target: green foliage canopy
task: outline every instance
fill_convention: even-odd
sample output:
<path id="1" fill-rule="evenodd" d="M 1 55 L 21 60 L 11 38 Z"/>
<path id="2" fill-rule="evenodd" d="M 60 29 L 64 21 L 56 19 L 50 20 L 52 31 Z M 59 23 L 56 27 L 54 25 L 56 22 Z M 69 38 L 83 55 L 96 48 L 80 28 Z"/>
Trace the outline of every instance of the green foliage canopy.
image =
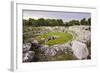
<path id="1" fill-rule="evenodd" d="M 68 26 L 81 25 L 91 25 L 91 18 L 85 19 L 87 18 L 84 18 L 80 20 L 71 20 L 68 22 L 63 22 L 63 20 L 61 19 L 46 19 L 42 18 L 36 19 L 30 18 L 27 20 L 23 19 L 23 25 L 28 26 Z"/>

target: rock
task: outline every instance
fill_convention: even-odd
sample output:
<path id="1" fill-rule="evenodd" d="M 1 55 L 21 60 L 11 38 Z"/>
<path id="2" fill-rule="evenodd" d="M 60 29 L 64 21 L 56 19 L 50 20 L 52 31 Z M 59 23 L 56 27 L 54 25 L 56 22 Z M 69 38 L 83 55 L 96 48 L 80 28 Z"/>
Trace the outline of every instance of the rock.
<path id="1" fill-rule="evenodd" d="M 54 45 L 54 46 L 50 48 L 55 49 L 56 52 L 59 52 L 59 49 L 57 45 Z"/>
<path id="2" fill-rule="evenodd" d="M 52 47 L 47 46 L 49 45 L 45 45 L 39 48 L 41 51 L 43 53 L 48 56 L 54 56 L 56 54 L 56 50 Z"/>
<path id="3" fill-rule="evenodd" d="M 32 49 L 32 48 L 37 49 L 42 46 L 40 45 L 39 45 L 37 41 L 35 40 L 31 42 L 31 51 Z"/>
<path id="4" fill-rule="evenodd" d="M 49 36 L 43 41 L 46 43 L 50 40 L 54 40 L 60 37 L 58 36 Z"/>
<path id="5" fill-rule="evenodd" d="M 45 55 L 52 56 L 56 55 L 56 51 L 53 49 L 50 48 L 45 51 Z"/>
<path id="6" fill-rule="evenodd" d="M 25 44 L 23 44 L 23 52 L 26 52 L 30 50 L 31 46 L 31 44 L 29 43 Z"/>
<path id="7" fill-rule="evenodd" d="M 38 41 L 37 40 L 33 40 L 33 42 L 38 44 Z"/>
<path id="8" fill-rule="evenodd" d="M 34 51 L 29 51 L 25 53 L 23 53 L 23 62 L 31 62 L 33 60 L 35 53 Z"/>
<path id="9" fill-rule="evenodd" d="M 87 59 L 87 58 L 89 54 L 89 52 L 87 48 L 86 44 L 83 43 L 79 41 L 74 40 L 76 41 L 72 41 L 72 50 L 75 56 L 79 59 Z"/>
<path id="10" fill-rule="evenodd" d="M 50 49 L 50 55 L 52 56 L 56 55 L 57 51 L 56 53 L 55 49 Z"/>
<path id="11" fill-rule="evenodd" d="M 72 48 L 70 44 L 71 43 L 66 43 L 62 45 L 66 47 L 63 49 L 63 51 L 66 55 L 67 54 L 72 54 Z"/>
<path id="12" fill-rule="evenodd" d="M 42 51 L 40 52 L 45 52 L 48 48 L 49 50 L 49 47 L 45 45 L 46 46 L 41 46 L 39 49 Z"/>

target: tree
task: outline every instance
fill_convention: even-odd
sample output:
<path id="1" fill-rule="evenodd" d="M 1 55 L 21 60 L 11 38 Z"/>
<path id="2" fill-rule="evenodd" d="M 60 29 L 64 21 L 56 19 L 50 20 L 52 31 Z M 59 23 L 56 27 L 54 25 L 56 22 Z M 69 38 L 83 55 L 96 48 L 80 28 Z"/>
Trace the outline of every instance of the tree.
<path id="1" fill-rule="evenodd" d="M 47 26 L 58 26 L 58 24 L 57 20 L 53 19 L 50 19 L 49 23 L 51 24 Z"/>
<path id="2" fill-rule="evenodd" d="M 68 22 L 67 25 L 70 26 L 76 25 L 80 25 L 80 24 L 78 20 L 72 20 Z"/>
<path id="3" fill-rule="evenodd" d="M 29 19 L 29 26 L 32 26 L 32 20 L 34 19 L 30 18 Z"/>
<path id="4" fill-rule="evenodd" d="M 86 21 L 86 18 L 83 18 L 79 23 L 79 20 L 72 20 L 68 22 L 63 22 L 63 20 L 61 19 L 48 19 L 40 18 L 36 20 L 37 19 L 29 18 L 29 20 L 23 20 L 23 25 L 36 26 L 68 26 L 81 25 L 91 25 L 91 18 L 88 18 Z"/>
<path id="5" fill-rule="evenodd" d="M 38 26 L 45 26 L 46 24 L 46 22 L 44 18 L 41 18 L 37 20 L 38 22 Z"/>
<path id="6" fill-rule="evenodd" d="M 80 25 L 80 22 L 77 20 L 73 21 L 75 22 L 75 25 Z"/>
<path id="7" fill-rule="evenodd" d="M 91 25 L 91 18 L 88 18 L 88 24 Z"/>
<path id="8" fill-rule="evenodd" d="M 28 20 L 23 19 L 23 24 L 24 26 L 28 25 L 29 21 L 28 23 Z"/>
<path id="9" fill-rule="evenodd" d="M 69 23 L 67 22 L 65 22 L 65 26 L 69 26 Z"/>
<path id="10" fill-rule="evenodd" d="M 38 26 L 38 21 L 34 19 L 32 21 L 32 26 Z"/>
<path id="11" fill-rule="evenodd" d="M 80 21 L 81 25 L 89 25 L 88 20 L 87 22 L 86 18 L 84 18 Z"/>
<path id="12" fill-rule="evenodd" d="M 62 20 L 63 19 L 57 19 L 57 25 L 60 26 L 64 26 L 64 24 Z"/>

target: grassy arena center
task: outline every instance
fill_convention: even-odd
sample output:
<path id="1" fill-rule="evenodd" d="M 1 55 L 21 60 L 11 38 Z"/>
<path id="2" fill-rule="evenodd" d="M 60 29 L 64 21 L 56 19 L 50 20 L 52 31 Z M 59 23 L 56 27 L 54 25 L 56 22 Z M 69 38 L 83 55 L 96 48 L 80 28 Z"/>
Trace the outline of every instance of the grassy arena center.
<path id="1" fill-rule="evenodd" d="M 43 45 L 53 46 L 53 45 L 66 43 L 66 42 L 70 41 L 73 37 L 70 33 L 60 32 L 50 32 L 43 34 L 36 37 L 36 40 L 38 40 L 40 44 L 41 43 Z"/>

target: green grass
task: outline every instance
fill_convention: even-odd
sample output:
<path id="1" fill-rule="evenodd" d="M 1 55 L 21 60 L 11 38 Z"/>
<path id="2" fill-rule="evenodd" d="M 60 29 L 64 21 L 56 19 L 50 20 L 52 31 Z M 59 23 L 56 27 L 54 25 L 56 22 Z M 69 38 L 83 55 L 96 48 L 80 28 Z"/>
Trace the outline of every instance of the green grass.
<path id="1" fill-rule="evenodd" d="M 42 38 L 46 38 L 45 39 L 49 37 L 50 36 L 55 36 L 59 37 L 53 40 L 49 40 L 49 41 L 45 43 L 41 43 L 44 45 L 48 45 L 51 46 L 57 44 L 62 44 L 66 42 L 67 42 L 73 38 L 71 34 L 70 33 L 58 32 L 48 32 L 50 33 L 43 34 L 36 37 L 36 38 L 38 41 Z"/>

